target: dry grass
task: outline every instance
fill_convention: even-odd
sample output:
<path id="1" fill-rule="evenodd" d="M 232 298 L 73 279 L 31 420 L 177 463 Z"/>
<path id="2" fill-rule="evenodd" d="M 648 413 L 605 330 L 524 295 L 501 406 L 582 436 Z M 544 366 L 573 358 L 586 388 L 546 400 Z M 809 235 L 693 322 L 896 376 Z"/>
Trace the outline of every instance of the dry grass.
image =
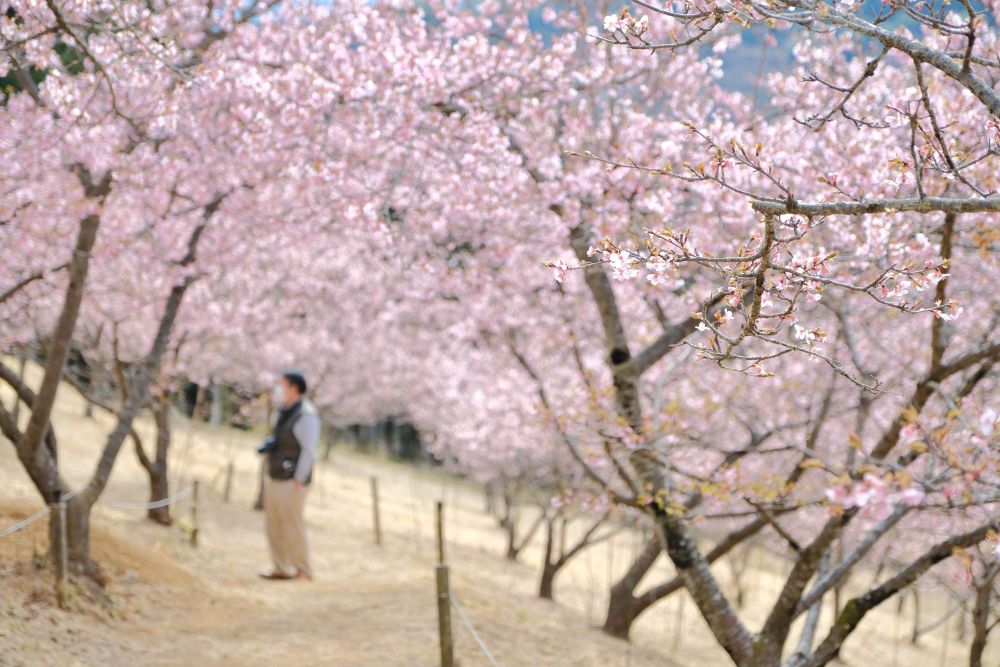
<path id="1" fill-rule="evenodd" d="M 632 645 L 612 639 L 592 627 L 601 623 L 609 583 L 623 571 L 640 546 L 641 536 L 626 533 L 581 555 L 557 580 L 558 606 L 535 598 L 540 544 L 531 544 L 519 564 L 502 560 L 503 538 L 493 518 L 485 514 L 482 489 L 439 473 L 339 450 L 317 470 L 307 510 L 316 582 L 261 582 L 255 573 L 267 562 L 261 515 L 251 511 L 258 471 L 256 435 L 177 420 L 171 463 L 175 490 L 201 479 L 200 547 L 194 551 L 184 540 L 188 505 L 182 500 L 174 510 L 179 520 L 170 530 L 150 524 L 138 513 L 97 505 L 94 517 L 94 555 L 113 576 L 104 602 L 77 593 L 74 614 L 54 610 L 43 555 L 48 545 L 43 521 L 0 544 L 0 665 L 249 665 L 428 666 L 436 664 L 436 626 L 433 572 L 433 504 L 443 499 L 453 588 L 501 665 L 715 666 L 728 664 L 685 595 L 674 595 L 639 620 Z M 913 624 L 909 604 L 899 615 L 891 602 L 864 625 L 848 643 L 843 657 L 848 664 L 917 667 L 961 664 L 965 652 L 950 621 L 912 647 L 905 638 Z M 54 417 L 60 439 L 62 472 L 74 485 L 88 477 L 111 421 L 104 416 L 84 420 L 81 399 L 64 389 Z M 40 507 L 37 496 L 9 446 L 0 445 L 0 527 Z M 752 550 L 745 582 L 749 619 L 760 619 L 788 565 L 761 550 Z M 147 496 L 144 475 L 131 451 L 122 451 L 106 499 L 140 502 Z M 372 544 L 369 476 L 379 476 L 385 544 Z M 463 666 L 488 664 L 455 616 L 457 651 Z M 942 602 L 926 592 L 922 600 L 926 624 L 945 610 Z M 236 470 L 230 503 L 221 501 L 225 465 L 232 460 Z M 661 560 L 650 580 L 669 577 L 671 568 Z M 149 421 L 142 420 L 138 429 L 151 437 Z M 729 571 L 720 565 L 720 578 L 730 581 Z"/>

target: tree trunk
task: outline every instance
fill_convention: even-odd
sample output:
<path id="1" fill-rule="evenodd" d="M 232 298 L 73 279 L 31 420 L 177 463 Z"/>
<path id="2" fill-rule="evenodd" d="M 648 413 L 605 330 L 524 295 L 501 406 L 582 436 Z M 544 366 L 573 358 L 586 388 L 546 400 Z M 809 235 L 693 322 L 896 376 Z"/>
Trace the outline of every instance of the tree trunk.
<path id="1" fill-rule="evenodd" d="M 169 395 L 165 393 L 158 399 L 154 401 L 154 415 L 157 429 L 156 446 L 156 459 L 148 470 L 150 481 L 150 503 L 156 503 L 169 497 L 168 470 L 167 458 L 171 437 Z M 147 513 L 148 518 L 157 523 L 168 526 L 172 523 L 169 504 L 161 507 L 150 508 Z"/>
<path id="2" fill-rule="evenodd" d="M 548 600 L 553 600 L 553 590 L 554 580 L 561 563 L 553 558 L 555 550 L 555 530 L 556 516 L 551 517 L 545 516 L 546 532 L 545 543 L 543 553 L 543 564 L 539 588 L 539 597 Z M 565 528 L 563 532 L 563 537 L 565 537 Z"/>
<path id="3" fill-rule="evenodd" d="M 1000 563 L 994 563 L 987 571 L 981 583 L 977 585 L 976 598 L 972 616 L 974 636 L 970 648 L 969 667 L 983 667 L 983 654 L 987 644 L 988 636 L 992 627 L 989 623 L 990 606 L 994 582 L 1000 570 Z"/>
<path id="4" fill-rule="evenodd" d="M 638 607 L 638 600 L 634 593 L 636 588 L 652 567 L 662 550 L 660 539 L 655 533 L 647 541 L 643 549 L 621 579 L 613 585 L 610 592 L 608 610 L 605 622 L 602 628 L 605 633 L 621 639 L 628 639 L 632 625 L 639 614 L 650 605 L 646 605 L 641 611 Z"/>
<path id="5" fill-rule="evenodd" d="M 169 395 L 164 395 L 153 399 L 152 408 L 156 425 L 156 446 L 154 458 L 150 459 L 144 450 L 144 446 L 139 436 L 133 429 L 131 437 L 134 442 L 137 458 L 149 477 L 150 481 L 149 503 L 153 504 L 164 500 L 169 497 L 167 457 L 171 438 L 169 407 Z M 170 507 L 166 506 L 151 507 L 147 511 L 147 518 L 162 525 L 171 525 Z"/>
<path id="6" fill-rule="evenodd" d="M 518 525 L 517 518 L 512 512 L 508 512 L 500 524 L 505 530 L 507 535 L 507 547 L 505 556 L 508 560 L 517 561 L 521 553 L 528 545 L 531 541 L 533 537 L 546 518 L 543 510 L 537 518 L 518 539 L 517 529 Z"/>
<path id="7" fill-rule="evenodd" d="M 505 558 L 512 561 L 516 561 L 519 555 L 519 550 L 517 549 L 516 540 L 515 523 L 509 520 L 505 520 L 502 525 L 506 532 L 507 536 L 507 545 L 505 554 Z"/>
<path id="8" fill-rule="evenodd" d="M 91 506 L 78 496 L 70 499 L 67 505 L 67 525 L 68 553 L 71 571 L 88 575 L 95 566 L 90 559 L 90 520 Z"/>
<path id="9" fill-rule="evenodd" d="M 546 525 L 546 535 L 543 565 L 539 589 L 539 596 L 544 599 L 553 599 L 555 577 L 569 562 L 583 551 L 597 543 L 595 536 L 608 518 L 611 512 L 607 512 L 593 523 L 571 547 L 567 549 L 567 539 L 569 520 L 562 509 L 556 509 L 551 516 L 546 508 L 542 508 L 542 514 L 540 518 Z M 556 550 L 556 527 L 559 523 L 559 534 L 558 554 Z M 611 534 L 606 534 L 603 539 L 610 539 Z"/>
<path id="10" fill-rule="evenodd" d="M 223 412 L 224 389 L 220 384 L 212 383 L 210 386 L 211 397 L 210 422 L 212 426 L 220 426 L 222 422 Z"/>
<path id="11" fill-rule="evenodd" d="M 544 562 L 542 570 L 539 589 L 539 596 L 541 599 L 554 600 L 554 595 L 553 590 L 555 577 L 559 569 L 556 564 L 549 562 Z"/>
<path id="12" fill-rule="evenodd" d="M 150 503 L 154 503 L 169 497 L 169 489 L 167 471 L 165 462 L 163 466 L 157 465 L 153 470 L 149 472 L 150 480 Z M 150 508 L 147 512 L 147 517 L 151 520 L 161 525 L 168 526 L 172 524 L 172 520 L 169 505 Z"/>
<path id="13" fill-rule="evenodd" d="M 91 578 L 100 585 L 105 585 L 106 581 L 100 569 L 90 558 L 90 522 L 91 506 L 82 495 L 76 495 L 69 498 L 66 504 L 66 533 L 69 574 L 82 575 Z M 49 521 L 50 557 L 54 561 L 59 558 L 62 535 L 60 531 L 58 512 L 51 512 Z"/>
<path id="14" fill-rule="evenodd" d="M 636 608 L 636 599 L 632 592 L 625 587 L 620 582 L 612 587 L 609 598 L 609 604 L 605 622 L 602 628 L 604 632 L 616 638 L 628 640 L 631 628 L 638 615 Z"/>
<path id="15" fill-rule="evenodd" d="M 591 294 L 600 318 L 607 352 L 606 363 L 612 377 L 616 413 L 641 441 L 647 438 L 639 389 L 642 373 L 695 329 L 695 318 L 689 318 L 669 328 L 634 359 L 610 278 L 602 265 L 590 263 L 584 274 L 584 280 Z M 754 651 L 752 635 L 739 619 L 698 547 L 690 526 L 684 520 L 659 507 L 651 506 L 647 509 L 662 535 L 666 553 L 677 569 L 679 578 L 690 594 L 717 641 L 736 663 L 744 662 Z M 630 452 L 628 458 L 634 471 L 635 481 L 653 497 L 669 491 L 666 469 L 652 447 L 641 447 Z M 592 236 L 591 229 L 582 224 L 570 229 L 570 243 L 579 260 L 587 262 Z"/>
<path id="16" fill-rule="evenodd" d="M 94 246 L 101 217 L 95 213 L 84 217 L 80 222 L 74 254 L 70 264 L 70 274 L 63 306 L 50 339 L 42 381 L 33 398 L 30 417 L 24 431 L 13 440 L 19 459 L 47 504 L 59 500 L 61 485 L 54 450 L 47 452 L 43 444 L 51 434 L 50 419 L 68 355 L 73 334 L 83 298 L 84 286 L 89 268 L 90 253 Z M 97 190 L 92 190 L 89 174 L 80 177 L 87 196 L 102 199 L 110 189 L 111 176 L 109 171 L 102 179 Z M 18 424 L 14 422 L 11 434 L 18 431 Z"/>
<path id="17" fill-rule="evenodd" d="M 517 523 L 514 511 L 514 503 L 510 493 L 505 489 L 502 496 L 503 504 L 503 512 L 499 520 L 500 527 L 505 531 L 507 542 L 505 557 L 509 560 L 516 561 L 519 553 L 516 542 L 516 525 Z"/>

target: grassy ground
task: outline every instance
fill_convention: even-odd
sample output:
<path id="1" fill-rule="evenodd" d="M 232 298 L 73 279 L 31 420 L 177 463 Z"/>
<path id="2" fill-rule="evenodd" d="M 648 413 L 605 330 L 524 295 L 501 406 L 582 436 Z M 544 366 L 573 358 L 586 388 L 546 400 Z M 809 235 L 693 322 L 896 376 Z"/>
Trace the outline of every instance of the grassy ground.
<path id="1" fill-rule="evenodd" d="M 47 543 L 45 521 L 0 541 L 0 665 L 243 665 L 432 666 L 437 658 L 433 536 L 434 502 L 444 500 L 452 588 L 500 665 L 714 666 L 728 664 L 688 599 L 678 594 L 641 618 L 632 644 L 614 640 L 593 628 L 601 622 L 609 583 L 622 572 L 641 545 L 641 536 L 628 532 L 585 553 L 557 580 L 558 605 L 534 597 L 542 545 L 531 544 L 519 564 L 503 560 L 503 536 L 485 510 L 482 489 L 441 474 L 339 449 L 317 469 L 306 512 L 317 579 L 313 582 L 264 582 L 255 575 L 267 561 L 261 514 L 250 510 L 256 492 L 258 460 L 253 451 L 257 435 L 176 420 L 171 462 L 175 491 L 199 478 L 202 491 L 199 512 L 200 544 L 196 550 L 185 542 L 189 505 L 183 500 L 173 509 L 179 520 L 169 529 L 149 524 L 140 513 L 99 503 L 93 516 L 95 556 L 113 577 L 105 598 L 76 588 L 73 613 L 54 609 L 49 572 L 43 568 Z M 913 647 L 906 638 L 913 624 L 911 607 L 888 604 L 851 639 L 843 656 L 847 664 L 929 666 L 961 664 L 965 651 L 954 622 L 946 622 Z M 84 419 L 81 399 L 65 388 L 55 414 L 63 474 L 75 485 L 87 479 L 111 423 L 107 416 Z M 0 528 L 42 507 L 8 444 L 0 443 Z M 743 578 L 750 619 L 761 617 L 788 566 L 760 549 L 747 551 L 748 570 Z M 122 452 L 104 500 L 138 502 L 146 500 L 146 481 L 131 449 Z M 455 615 L 456 652 L 464 666 L 489 664 Z M 373 545 L 369 477 L 378 476 L 382 502 L 383 546 Z M 947 611 L 945 603 L 926 592 L 921 598 L 925 624 Z M 226 462 L 236 465 L 230 502 L 222 501 Z M 670 567 L 661 561 L 650 580 L 670 577 Z M 150 423 L 142 419 L 138 428 L 151 441 Z M 729 569 L 720 565 L 720 577 L 729 582 Z"/>

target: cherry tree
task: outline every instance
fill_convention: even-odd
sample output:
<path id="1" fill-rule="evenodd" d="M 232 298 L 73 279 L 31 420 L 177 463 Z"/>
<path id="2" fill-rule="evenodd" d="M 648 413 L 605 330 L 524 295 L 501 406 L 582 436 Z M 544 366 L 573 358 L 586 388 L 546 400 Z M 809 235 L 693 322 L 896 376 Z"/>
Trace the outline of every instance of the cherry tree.
<path id="1" fill-rule="evenodd" d="M 184 106 L 198 96 L 193 69 L 206 66 L 205 54 L 236 27 L 252 21 L 267 5 L 202 7 L 131 5 L 111 9 L 87 5 L 61 7 L 5 4 L 2 75 L 13 74 L 20 88 L 4 104 L 5 160 L 4 232 L 19 243 L 21 266 L 3 304 L 21 314 L 22 328 L 7 336 L 47 330 L 44 376 L 36 392 L 4 367 L 3 377 L 31 412 L 23 431 L 4 409 L 0 425 L 46 502 L 69 499 L 69 551 L 74 568 L 96 575 L 89 557 L 89 513 L 104 489 L 118 453 L 159 369 L 184 295 L 197 277 L 198 245 L 226 190 L 209 190 L 214 184 L 195 176 L 196 190 L 175 187 L 172 192 L 187 200 L 187 210 L 176 214 L 173 199 L 148 197 L 146 178 L 152 165 L 170 165 L 170 142 Z M 109 435 L 88 485 L 72 494 L 58 472 L 55 434 L 49 420 L 83 305 L 91 267 L 111 267 L 133 238 L 158 235 L 171 241 L 155 259 L 169 258 L 166 272 L 146 278 L 158 292 L 146 294 L 146 307 L 157 313 L 145 339 L 145 351 L 137 361 L 113 431 Z M 70 256 L 65 284 L 46 267 L 63 252 Z M 56 281 L 41 298 L 25 300 L 25 289 Z M 53 545 L 60 538 L 53 520 Z M 108 242 L 97 243 L 99 231 Z M 141 241 L 134 249 L 142 257 Z"/>
<path id="2" fill-rule="evenodd" d="M 973 437 L 976 413 L 991 415 L 992 368 L 1000 349 L 990 335 L 997 305 L 976 279 L 996 274 L 995 260 L 981 236 L 982 213 L 995 210 L 995 94 L 981 77 L 988 76 L 989 58 L 975 54 L 974 45 L 995 43 L 988 22 L 970 15 L 965 28 L 941 44 L 936 35 L 920 40 L 878 27 L 891 13 L 905 12 L 922 22 L 954 26 L 954 16 L 940 20 L 908 5 L 887 6 L 873 23 L 856 10 L 818 3 L 814 6 L 703 7 L 652 8 L 667 15 L 662 37 L 650 35 L 650 22 L 621 13 L 605 19 L 606 41 L 663 53 L 706 38 L 724 23 L 760 20 L 810 33 L 801 51 L 816 89 L 804 114 L 791 77 L 771 76 L 777 121 L 724 121 L 739 108 L 715 114 L 708 125 L 682 119 L 707 150 L 712 164 L 700 164 L 693 154 L 678 171 L 670 165 L 651 167 L 629 156 L 596 157 L 617 166 L 686 182 L 706 193 L 720 189 L 747 197 L 760 226 L 745 237 L 719 236 L 710 245 L 685 231 L 649 228 L 646 243 L 633 250 L 609 240 L 596 248 L 597 258 L 626 279 L 646 268 L 652 281 L 675 275 L 688 263 L 719 274 L 730 309 L 717 315 L 697 311 L 705 339 L 691 344 L 702 357 L 756 375 L 780 375 L 797 362 L 780 358 L 792 352 L 822 361 L 863 391 L 876 391 L 888 382 L 909 394 L 902 400 L 857 400 L 855 446 L 832 448 L 838 462 L 817 456 L 818 467 L 845 480 L 826 492 L 834 512 L 804 539 L 761 512 L 795 554 L 795 566 L 760 632 L 749 631 L 724 595 L 692 535 L 684 513 L 671 511 L 669 503 L 652 503 L 667 552 L 717 640 L 737 664 L 779 664 L 792 620 L 808 610 L 914 507 L 921 507 L 922 526 L 939 511 L 941 527 L 905 544 L 897 573 L 844 604 L 819 646 L 804 640 L 788 664 L 826 665 L 870 610 L 905 588 L 958 549 L 973 547 L 997 526 L 989 465 L 982 467 L 996 441 L 992 420 Z M 637 378 L 630 356 L 620 356 L 614 367 L 622 414 L 641 435 L 640 403 L 628 393 Z M 638 479 L 654 494 L 672 495 L 673 485 L 662 472 L 663 449 L 631 456 Z M 976 513 L 949 514 L 955 483 L 963 488 Z M 581 256 L 589 285 L 607 283 L 604 266 Z M 871 46 L 832 25 L 875 39 L 882 51 L 867 63 L 856 55 Z M 930 322 L 923 337 L 891 315 L 895 311 Z M 909 445 L 925 420 L 939 426 L 933 441 Z M 620 327 L 606 326 L 609 348 L 628 351 Z M 857 84 L 833 84 L 827 71 L 857 71 Z M 855 541 L 838 560 L 828 556 L 834 544 Z M 821 342 L 837 341 L 841 359 L 824 353 Z M 903 369 L 889 366 L 901 358 L 911 360 Z M 609 302 L 600 311 L 614 325 Z M 858 531 L 866 516 L 879 521 Z"/>

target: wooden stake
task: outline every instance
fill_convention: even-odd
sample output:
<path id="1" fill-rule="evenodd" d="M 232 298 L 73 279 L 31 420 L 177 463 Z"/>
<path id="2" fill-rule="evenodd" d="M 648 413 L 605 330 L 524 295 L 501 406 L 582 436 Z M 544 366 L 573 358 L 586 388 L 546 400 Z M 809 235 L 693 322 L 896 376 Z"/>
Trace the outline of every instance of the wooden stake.
<path id="1" fill-rule="evenodd" d="M 450 596 L 448 567 L 442 563 L 436 566 L 436 584 L 439 628 L 440 660 L 441 667 L 454 667 L 454 657 L 450 607 Z M 439 508 L 442 503 L 438 503 Z"/>
<path id="2" fill-rule="evenodd" d="M 445 562 L 444 534 L 443 511 L 443 501 L 436 501 L 436 529 L 437 545 L 438 563 L 443 566 Z"/>
<path id="3" fill-rule="evenodd" d="M 191 508 L 191 527 L 190 542 L 193 547 L 197 547 L 198 543 L 198 533 L 199 533 L 197 517 L 199 484 L 197 480 L 193 480 L 193 486 Z"/>
<path id="4" fill-rule="evenodd" d="M 229 502 L 234 472 L 234 465 L 231 460 L 227 465 L 223 497 L 225 502 Z"/>
<path id="5" fill-rule="evenodd" d="M 372 507 L 373 518 L 374 540 L 376 545 L 382 545 L 382 535 L 381 528 L 379 504 L 378 481 L 376 477 L 372 476 L 370 480 L 371 487 Z"/>
<path id="6" fill-rule="evenodd" d="M 453 667 L 454 663 L 453 642 L 451 624 L 449 579 L 448 568 L 445 563 L 444 540 L 443 501 L 436 501 L 436 528 L 438 563 L 435 570 L 437 595 L 441 667 Z"/>
<path id="7" fill-rule="evenodd" d="M 59 551 L 56 561 L 56 575 L 55 590 L 58 604 L 61 609 L 68 609 L 67 583 L 68 561 L 67 513 L 65 500 L 61 500 L 51 508 L 57 513 L 58 519 L 59 543 Z"/>

